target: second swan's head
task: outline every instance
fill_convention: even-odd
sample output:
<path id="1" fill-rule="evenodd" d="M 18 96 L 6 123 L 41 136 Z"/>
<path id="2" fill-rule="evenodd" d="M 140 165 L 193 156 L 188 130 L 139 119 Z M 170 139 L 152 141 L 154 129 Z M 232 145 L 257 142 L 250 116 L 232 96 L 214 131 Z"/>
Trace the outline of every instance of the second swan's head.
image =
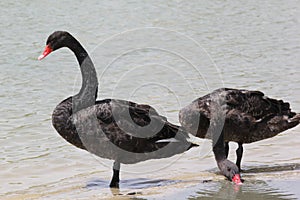
<path id="1" fill-rule="evenodd" d="M 56 31 L 50 35 L 47 40 L 45 49 L 43 53 L 38 58 L 38 60 L 40 60 L 44 58 L 52 52 L 67 45 L 69 41 L 72 37 L 68 32 L 64 31 Z"/>

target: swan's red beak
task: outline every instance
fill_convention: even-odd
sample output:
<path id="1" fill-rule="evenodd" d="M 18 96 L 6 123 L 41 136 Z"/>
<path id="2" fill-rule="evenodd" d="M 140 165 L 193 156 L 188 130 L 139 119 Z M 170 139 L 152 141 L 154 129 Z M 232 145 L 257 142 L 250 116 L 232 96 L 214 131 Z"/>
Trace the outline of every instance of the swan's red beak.
<path id="1" fill-rule="evenodd" d="M 235 174 L 233 178 L 232 179 L 233 182 L 238 185 L 242 185 L 242 182 L 239 174 Z"/>
<path id="2" fill-rule="evenodd" d="M 43 51 L 42 56 L 41 54 L 38 58 L 38 60 L 42 60 L 44 58 L 53 51 L 51 47 L 48 45 L 45 47 L 44 53 Z"/>

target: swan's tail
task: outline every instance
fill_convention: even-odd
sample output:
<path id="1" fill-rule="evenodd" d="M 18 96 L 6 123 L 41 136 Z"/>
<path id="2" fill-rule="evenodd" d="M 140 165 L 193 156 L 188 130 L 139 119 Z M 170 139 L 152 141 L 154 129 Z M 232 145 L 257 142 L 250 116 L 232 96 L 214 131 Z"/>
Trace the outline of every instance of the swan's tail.
<path id="1" fill-rule="evenodd" d="M 156 143 L 167 143 L 172 142 L 170 143 L 178 142 L 178 143 L 182 142 L 186 142 L 191 144 L 194 146 L 198 146 L 203 143 L 203 140 L 195 136 L 190 133 L 189 133 L 182 127 L 181 127 L 168 123 L 170 129 L 171 128 L 174 134 L 175 132 L 176 134 L 175 136 L 171 138 L 167 138 L 156 141 Z"/>
<path id="2" fill-rule="evenodd" d="M 300 113 L 297 113 L 297 114 L 293 116 L 293 117 L 288 120 L 288 123 L 291 124 L 295 126 L 299 124 L 300 122 Z"/>
<path id="3" fill-rule="evenodd" d="M 202 144 L 203 144 L 203 140 L 189 133 L 186 134 L 188 135 L 184 135 L 187 142 L 191 143 L 192 144 L 199 146 Z"/>

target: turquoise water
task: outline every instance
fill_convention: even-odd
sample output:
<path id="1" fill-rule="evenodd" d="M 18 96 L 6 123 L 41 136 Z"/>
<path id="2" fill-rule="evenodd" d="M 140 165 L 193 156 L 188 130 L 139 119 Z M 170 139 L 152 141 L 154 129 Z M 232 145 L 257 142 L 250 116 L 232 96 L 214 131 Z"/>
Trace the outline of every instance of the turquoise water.
<path id="1" fill-rule="evenodd" d="M 299 74 L 300 52 L 299 4 L 295 1 L 275 1 L 268 3 L 255 1 L 240 3 L 225 1 L 170 1 L 166 2 L 150 1 L 93 1 L 77 2 L 66 0 L 57 2 L 35 1 L 18 1 L 0 2 L 1 15 L 0 50 L 0 98 L 1 102 L 0 113 L 0 199 L 117 199 L 121 198 L 152 199 L 195 199 L 199 198 L 278 199 L 300 198 L 299 190 L 300 180 L 299 168 L 300 160 L 298 149 L 300 142 L 299 127 L 287 131 L 273 138 L 244 146 L 245 150 L 242 164 L 245 170 L 243 176 L 246 181 L 241 187 L 236 187 L 219 175 L 210 147 L 210 141 L 204 141 L 202 146 L 191 150 L 181 155 L 162 160 L 152 160 L 134 165 L 122 166 L 120 190 L 111 190 L 107 187 L 111 174 L 111 161 L 95 157 L 68 144 L 57 134 L 51 124 L 51 113 L 55 106 L 62 100 L 76 93 L 80 85 L 80 73 L 74 56 L 66 48 L 54 53 L 41 62 L 36 60 L 44 48 L 46 37 L 55 30 L 67 30 L 77 37 L 91 55 L 96 67 L 100 83 L 98 98 L 120 98 L 153 105 L 162 114 L 168 117 L 171 122 L 178 123 L 178 110 L 196 98 L 222 86 L 238 88 L 261 90 L 268 96 L 290 102 L 293 110 L 300 112 L 300 78 Z M 230 160 L 235 160 L 235 152 L 236 144 L 231 144 Z"/>

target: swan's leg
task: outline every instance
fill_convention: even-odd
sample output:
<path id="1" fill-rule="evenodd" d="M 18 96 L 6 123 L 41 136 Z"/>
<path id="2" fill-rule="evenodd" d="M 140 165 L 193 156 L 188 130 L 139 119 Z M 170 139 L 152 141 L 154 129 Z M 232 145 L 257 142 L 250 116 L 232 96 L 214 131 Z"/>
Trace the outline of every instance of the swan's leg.
<path id="1" fill-rule="evenodd" d="M 229 142 L 225 142 L 225 152 L 226 158 L 228 158 L 229 150 Z"/>
<path id="2" fill-rule="evenodd" d="M 115 161 L 113 165 L 113 175 L 110 185 L 110 187 L 117 188 L 119 188 L 119 181 L 120 181 L 119 177 L 120 167 L 120 163 L 117 161 Z"/>
<path id="3" fill-rule="evenodd" d="M 236 164 L 241 172 L 241 161 L 243 153 L 243 143 L 240 143 L 239 141 L 238 146 L 238 150 L 237 148 L 236 153 L 237 157 Z"/>

